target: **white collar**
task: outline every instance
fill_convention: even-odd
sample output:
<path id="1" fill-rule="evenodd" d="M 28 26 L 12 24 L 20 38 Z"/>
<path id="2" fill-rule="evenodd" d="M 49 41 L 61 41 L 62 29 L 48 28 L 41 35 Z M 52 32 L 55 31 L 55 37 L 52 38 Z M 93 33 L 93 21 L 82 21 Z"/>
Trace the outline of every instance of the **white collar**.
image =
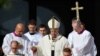
<path id="1" fill-rule="evenodd" d="M 12 51 L 8 54 L 12 55 L 21 54 L 17 51 L 16 53 L 13 53 Z"/>
<path id="2" fill-rule="evenodd" d="M 58 34 L 55 40 L 56 41 L 61 39 L 62 37 L 62 36 Z M 50 33 L 49 35 L 49 39 L 52 40 L 52 37 Z"/>

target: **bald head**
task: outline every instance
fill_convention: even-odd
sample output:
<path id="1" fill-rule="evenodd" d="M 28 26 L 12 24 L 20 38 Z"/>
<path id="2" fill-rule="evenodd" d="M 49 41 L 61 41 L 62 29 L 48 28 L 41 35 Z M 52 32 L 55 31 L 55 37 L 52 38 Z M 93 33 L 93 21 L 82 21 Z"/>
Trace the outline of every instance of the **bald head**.
<path id="1" fill-rule="evenodd" d="M 25 27 L 23 23 L 19 23 L 16 25 L 15 32 L 18 36 L 19 36 L 23 34 Z"/>
<path id="2" fill-rule="evenodd" d="M 22 23 L 18 23 L 16 26 L 16 28 L 24 28 L 24 24 Z"/>
<path id="3" fill-rule="evenodd" d="M 70 48 L 64 48 L 63 51 L 63 56 L 72 56 L 72 52 Z"/>

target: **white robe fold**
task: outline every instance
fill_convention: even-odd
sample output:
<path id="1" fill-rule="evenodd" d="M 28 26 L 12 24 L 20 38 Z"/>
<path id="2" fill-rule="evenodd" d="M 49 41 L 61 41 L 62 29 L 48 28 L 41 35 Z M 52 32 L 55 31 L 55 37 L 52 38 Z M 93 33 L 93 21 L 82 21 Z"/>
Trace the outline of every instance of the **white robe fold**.
<path id="1" fill-rule="evenodd" d="M 38 49 L 38 46 L 37 46 L 39 41 L 40 41 L 42 37 L 39 33 L 35 33 L 34 35 L 30 35 L 30 33 L 28 32 L 24 34 L 26 35 L 25 36 L 30 40 L 31 46 L 32 47 L 33 46 L 37 47 L 37 48 L 37 52 L 33 54 L 32 50 L 30 48 L 29 54 L 30 52 L 30 56 L 40 56 L 40 53 Z"/>
<path id="2" fill-rule="evenodd" d="M 34 35 L 30 35 L 30 33 L 28 32 L 24 34 L 30 41 L 34 41 L 33 40 L 35 33 Z"/>
<path id="3" fill-rule="evenodd" d="M 22 54 L 17 51 L 16 53 L 13 53 L 11 50 L 7 56 L 24 56 Z"/>
<path id="4" fill-rule="evenodd" d="M 90 32 L 86 30 L 85 30 L 80 34 L 76 33 L 78 32 L 73 31 L 69 34 L 68 39 L 70 45 L 72 49 L 73 55 L 74 56 L 96 56 L 97 52 L 96 45 L 95 47 L 94 39 Z"/>
<path id="5" fill-rule="evenodd" d="M 20 49 L 17 50 L 20 52 L 20 53 L 26 55 L 24 56 L 28 56 L 28 52 L 29 48 L 30 44 L 29 46 L 29 41 L 24 35 L 21 37 L 15 36 L 14 33 L 11 33 L 7 34 L 4 38 L 2 48 L 5 55 L 7 55 L 11 52 L 11 48 L 10 45 L 13 40 L 17 41 L 24 47 Z"/>
<path id="6" fill-rule="evenodd" d="M 51 39 L 50 40 L 51 36 L 50 34 L 50 38 L 49 37 L 49 35 L 47 35 L 43 37 L 42 40 L 41 39 L 38 45 L 40 49 L 40 51 L 41 51 L 43 56 L 51 56 L 51 43 L 49 42 L 53 41 Z M 55 50 L 54 48 L 55 54 L 53 55 L 58 56 L 63 56 L 62 52 L 63 50 L 63 48 L 68 47 L 69 47 L 69 44 L 67 40 L 64 36 L 58 35 L 57 38 L 58 38 L 55 43 Z"/>

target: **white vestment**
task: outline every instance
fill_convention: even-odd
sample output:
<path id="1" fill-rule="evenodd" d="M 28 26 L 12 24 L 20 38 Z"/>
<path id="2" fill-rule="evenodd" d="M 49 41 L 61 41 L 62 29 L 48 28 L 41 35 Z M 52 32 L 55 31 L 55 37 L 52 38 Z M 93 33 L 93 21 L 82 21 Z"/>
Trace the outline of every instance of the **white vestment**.
<path id="1" fill-rule="evenodd" d="M 70 45 L 72 49 L 73 55 L 74 56 L 96 56 L 97 52 L 96 45 L 95 47 L 94 39 L 90 32 L 86 30 L 85 30 L 80 34 L 79 34 L 75 31 L 73 31 L 69 34 L 68 39 Z"/>
<path id="2" fill-rule="evenodd" d="M 8 56 L 25 56 L 23 55 L 5 55 Z"/>
<path id="3" fill-rule="evenodd" d="M 22 54 L 17 51 L 16 53 L 13 53 L 11 50 L 7 56 L 24 56 Z"/>
<path id="4" fill-rule="evenodd" d="M 38 45 L 41 51 L 43 56 L 51 56 L 52 44 L 53 44 L 51 35 L 47 35 L 43 37 L 40 41 Z M 67 40 L 64 36 L 58 35 L 55 42 L 54 46 L 54 50 L 55 54 L 53 55 L 58 56 L 63 56 L 62 51 L 63 53 L 63 48 L 68 47 L 69 47 L 69 44 Z"/>
<path id="5" fill-rule="evenodd" d="M 38 45 L 38 43 L 42 37 L 41 34 L 37 33 L 33 35 L 29 35 L 31 34 L 28 32 L 24 34 L 26 35 L 25 36 L 30 40 L 31 44 L 31 46 L 33 46 L 37 47 L 37 49 L 38 49 L 37 45 Z M 32 50 L 30 48 L 30 56 L 39 56 L 39 52 L 38 54 L 37 52 L 33 54 Z M 37 50 L 37 51 L 38 51 L 39 50 Z"/>
<path id="6" fill-rule="evenodd" d="M 5 55 L 7 55 L 11 52 L 11 48 L 10 45 L 13 40 L 15 41 L 19 41 L 17 42 L 20 43 L 21 46 L 22 44 L 22 48 L 17 50 L 20 52 L 20 53 L 26 55 L 24 56 L 28 56 L 29 45 L 29 41 L 24 35 L 21 37 L 15 36 L 15 34 L 14 33 L 11 33 L 7 34 L 4 38 L 2 48 Z"/>
<path id="7" fill-rule="evenodd" d="M 32 35 L 31 36 L 29 32 L 28 32 L 24 34 L 31 42 L 33 40 L 34 34 Z M 36 34 L 36 33 L 35 32 L 35 34 Z"/>

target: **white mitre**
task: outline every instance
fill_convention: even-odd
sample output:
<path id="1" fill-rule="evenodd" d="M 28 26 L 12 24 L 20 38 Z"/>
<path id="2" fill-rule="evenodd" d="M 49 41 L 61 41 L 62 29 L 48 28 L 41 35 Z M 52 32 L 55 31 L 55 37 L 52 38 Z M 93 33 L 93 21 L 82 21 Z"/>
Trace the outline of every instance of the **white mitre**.
<path id="1" fill-rule="evenodd" d="M 60 26 L 60 22 L 58 21 L 53 17 L 48 21 L 48 27 L 51 28 L 59 28 Z"/>

